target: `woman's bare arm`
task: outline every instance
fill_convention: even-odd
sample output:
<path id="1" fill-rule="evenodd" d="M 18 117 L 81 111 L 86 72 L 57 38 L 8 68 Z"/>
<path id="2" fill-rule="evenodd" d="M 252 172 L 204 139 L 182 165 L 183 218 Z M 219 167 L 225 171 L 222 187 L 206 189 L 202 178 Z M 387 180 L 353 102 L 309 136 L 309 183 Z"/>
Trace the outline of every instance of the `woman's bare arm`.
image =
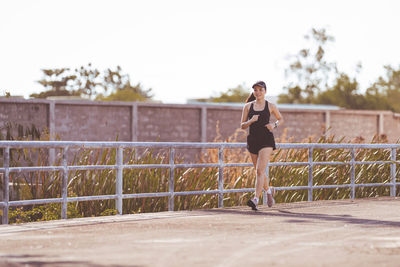
<path id="1" fill-rule="evenodd" d="M 279 126 L 277 125 L 282 125 L 284 122 L 283 116 L 281 114 L 275 104 L 270 103 L 269 107 L 270 113 L 274 115 L 277 120 L 276 122 L 267 124 L 266 127 L 271 131 L 275 128 Z"/>
<path id="2" fill-rule="evenodd" d="M 284 122 L 283 116 L 282 116 L 277 107 L 275 104 L 272 104 L 272 106 L 271 113 L 275 116 L 277 120 L 277 124 L 280 125 L 282 125 Z"/>
<path id="3" fill-rule="evenodd" d="M 258 120 L 258 116 L 260 115 L 253 115 L 251 119 L 249 120 L 247 120 L 249 112 L 249 108 L 251 104 L 247 102 L 243 108 L 242 112 L 241 125 L 241 129 L 245 129 L 249 127 L 253 122 Z"/>

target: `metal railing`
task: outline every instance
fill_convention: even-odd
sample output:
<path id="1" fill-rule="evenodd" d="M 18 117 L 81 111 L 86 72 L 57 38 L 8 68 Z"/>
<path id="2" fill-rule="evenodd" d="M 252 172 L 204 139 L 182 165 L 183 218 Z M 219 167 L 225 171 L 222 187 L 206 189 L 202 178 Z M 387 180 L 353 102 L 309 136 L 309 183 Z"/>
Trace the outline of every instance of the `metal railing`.
<path id="1" fill-rule="evenodd" d="M 118 213 L 122 214 L 123 199 L 155 197 L 168 197 L 168 211 L 174 211 L 174 197 L 183 195 L 218 194 L 218 207 L 223 207 L 223 197 L 225 193 L 248 192 L 254 192 L 254 188 L 230 189 L 224 189 L 224 168 L 235 167 L 251 167 L 252 163 L 224 163 L 224 149 L 230 148 L 246 148 L 246 143 L 200 143 L 166 142 L 104 142 L 50 141 L 0 141 L 0 149 L 3 149 L 3 165 L 0 169 L 0 173 L 3 173 L 3 182 L 4 198 L 0 205 L 3 209 L 2 224 L 8 224 L 8 213 L 9 207 L 14 206 L 55 203 L 62 203 L 61 218 L 67 219 L 67 202 L 115 199 L 115 206 Z M 308 201 L 313 201 L 313 189 L 336 188 L 351 188 L 351 198 L 355 198 L 355 187 L 390 186 L 390 196 L 396 196 L 396 185 L 400 185 L 400 182 L 396 182 L 396 164 L 400 164 L 396 159 L 396 150 L 400 148 L 400 144 L 331 144 L 309 143 L 286 143 L 277 145 L 278 149 L 308 149 L 308 162 L 277 162 L 269 163 L 267 167 L 267 179 L 269 175 L 269 167 L 274 166 L 308 166 L 308 186 L 275 187 L 276 190 L 308 190 Z M 9 201 L 9 190 L 10 172 L 34 172 L 36 171 L 62 171 L 62 177 L 61 198 L 42 199 Z M 81 196 L 77 197 L 67 197 L 68 176 L 70 171 L 81 170 L 98 170 L 111 169 L 116 170 L 116 191 L 114 195 Z M 169 192 L 123 194 L 123 170 L 133 168 L 169 168 Z M 218 190 L 174 192 L 174 168 L 198 168 L 200 167 L 217 167 L 219 171 Z M 56 166 L 10 167 L 10 149 L 20 149 L 24 148 L 62 149 L 62 165 Z M 113 148 L 117 150 L 115 165 L 81 165 L 69 166 L 67 160 L 67 152 L 71 148 Z M 351 183 L 339 185 L 313 185 L 313 167 L 317 165 L 351 165 Z M 158 148 L 169 149 L 169 164 L 143 164 L 131 165 L 123 164 L 123 152 L 125 148 Z M 355 184 L 355 166 L 359 164 L 390 164 L 391 182 L 385 183 Z M 218 163 L 175 163 L 175 150 L 182 148 L 213 149 L 218 149 Z M 313 162 L 313 149 L 351 149 L 351 160 L 347 162 Z M 391 149 L 391 161 L 355 161 L 355 149 Z M 265 191 L 263 197 L 265 206 Z"/>

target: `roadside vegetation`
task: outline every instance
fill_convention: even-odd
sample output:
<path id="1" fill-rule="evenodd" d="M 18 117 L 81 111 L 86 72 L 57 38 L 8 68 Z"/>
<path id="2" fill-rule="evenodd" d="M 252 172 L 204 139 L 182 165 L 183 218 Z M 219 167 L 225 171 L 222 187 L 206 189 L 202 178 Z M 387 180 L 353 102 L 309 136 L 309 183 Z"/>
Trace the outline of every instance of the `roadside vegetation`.
<path id="1" fill-rule="evenodd" d="M 11 173 L 12 185 L 10 189 L 10 200 L 61 198 L 62 171 L 44 171 L 39 172 Z M 110 195 L 115 193 L 115 170 L 79 170 L 69 172 L 68 196 Z M 123 194 L 135 193 L 168 192 L 169 169 L 157 169 L 126 169 L 123 173 Z M 175 191 L 214 190 L 218 188 L 218 168 L 177 168 L 174 173 L 175 181 Z M 61 219 L 61 204 L 49 204 L 47 205 L 35 205 L 10 208 L 9 221 L 15 223 Z M 270 169 L 271 184 L 275 187 L 308 185 L 308 166 L 275 166 Z M 70 152 L 69 165 L 114 165 L 116 161 L 116 149 L 81 149 Z M 116 213 L 114 200 L 102 200 L 100 201 L 85 201 L 68 203 L 68 218 L 112 215 Z M 314 185 L 333 184 L 350 184 L 350 166 L 324 166 L 313 166 Z M 224 167 L 224 189 L 249 188 L 254 187 L 255 170 L 251 167 Z M 149 149 L 124 149 L 124 164 L 165 164 L 169 162 L 168 151 Z M 166 211 L 168 207 L 168 197 L 151 198 L 123 199 L 123 214 Z M 356 183 L 390 183 L 390 164 L 371 164 L 369 165 L 357 165 L 355 171 Z M 10 166 L 47 166 L 49 157 L 47 149 L 12 149 Z M 176 196 L 174 204 L 176 210 L 208 209 L 217 207 L 218 199 L 216 194 Z M 49 140 L 46 132 L 40 134 L 34 127 L 25 130 L 18 126 L 9 124 L 6 135 L 1 136 L 0 140 Z M 347 149 L 315 149 L 313 153 L 313 161 L 323 161 L 350 162 L 351 151 Z M 308 158 L 308 149 L 282 149 L 276 151 L 270 162 L 306 162 Z M 350 188 L 314 189 L 313 200 L 329 200 L 350 198 Z M 356 161 L 375 161 L 390 160 L 390 151 L 381 149 L 364 149 L 356 151 Z M 275 198 L 277 203 L 301 201 L 307 201 L 307 190 L 278 191 Z M 390 191 L 389 187 L 367 187 L 356 189 L 356 198 L 388 196 Z M 250 158 L 244 149 L 226 149 L 223 160 L 230 163 L 250 162 Z M 251 193 L 233 193 L 224 195 L 224 207 L 244 205 Z M 218 149 L 208 149 L 196 158 L 196 162 L 218 163 Z M 343 143 L 345 139 L 339 139 L 331 136 L 315 138 L 311 137 L 302 141 L 308 143 Z M 237 142 L 242 130 L 238 130 L 234 135 L 226 140 L 214 140 L 218 142 Z M 372 143 L 383 143 L 387 142 L 384 136 L 373 138 Z M 61 165 L 62 152 L 57 150 L 55 165 Z M 180 163 L 186 160 L 178 156 L 174 162 Z M 17 137 L 12 137 L 14 128 L 19 129 Z M 291 142 L 283 137 L 279 143 Z M 0 149 L 0 161 L 3 161 L 3 151 Z M 399 167 L 395 176 L 399 177 Z M 363 139 L 351 141 L 358 143 Z M 400 150 L 396 157 L 400 159 Z M 3 191 L 3 180 L 0 185 Z M 399 196 L 400 187 L 396 192 Z"/>

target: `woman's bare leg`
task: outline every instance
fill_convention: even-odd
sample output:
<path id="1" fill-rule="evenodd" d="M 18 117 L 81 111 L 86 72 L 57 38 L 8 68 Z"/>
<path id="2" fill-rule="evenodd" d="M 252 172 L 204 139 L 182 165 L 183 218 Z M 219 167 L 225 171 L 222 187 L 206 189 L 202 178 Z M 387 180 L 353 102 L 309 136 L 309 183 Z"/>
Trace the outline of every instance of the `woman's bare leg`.
<path id="1" fill-rule="evenodd" d="M 256 154 L 250 153 L 251 158 L 255 169 L 256 169 L 257 166 L 258 154 Z"/>
<path id="2" fill-rule="evenodd" d="M 273 148 L 271 147 L 265 147 L 260 150 L 258 156 L 256 164 L 256 186 L 255 197 L 259 198 L 261 195 L 264 186 L 264 182 L 266 179 L 266 168 L 273 150 Z M 268 190 L 268 185 L 266 185 L 266 190 Z"/>
<path id="3" fill-rule="evenodd" d="M 251 153 L 250 154 L 254 167 L 255 171 L 257 169 L 258 155 L 259 154 L 255 154 Z M 256 183 L 257 185 L 257 182 Z"/>

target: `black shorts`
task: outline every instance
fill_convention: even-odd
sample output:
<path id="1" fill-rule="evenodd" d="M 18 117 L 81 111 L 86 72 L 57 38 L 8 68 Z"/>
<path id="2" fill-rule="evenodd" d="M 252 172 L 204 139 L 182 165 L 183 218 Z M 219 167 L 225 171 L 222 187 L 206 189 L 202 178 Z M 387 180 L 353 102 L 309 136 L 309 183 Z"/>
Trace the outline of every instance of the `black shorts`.
<path id="1" fill-rule="evenodd" d="M 275 149 L 276 151 L 276 147 L 274 138 L 273 133 L 269 132 L 266 134 L 264 134 L 260 136 L 247 135 L 247 148 L 250 153 L 254 154 L 258 154 L 261 149 L 267 147 L 272 147 L 274 151 Z"/>

